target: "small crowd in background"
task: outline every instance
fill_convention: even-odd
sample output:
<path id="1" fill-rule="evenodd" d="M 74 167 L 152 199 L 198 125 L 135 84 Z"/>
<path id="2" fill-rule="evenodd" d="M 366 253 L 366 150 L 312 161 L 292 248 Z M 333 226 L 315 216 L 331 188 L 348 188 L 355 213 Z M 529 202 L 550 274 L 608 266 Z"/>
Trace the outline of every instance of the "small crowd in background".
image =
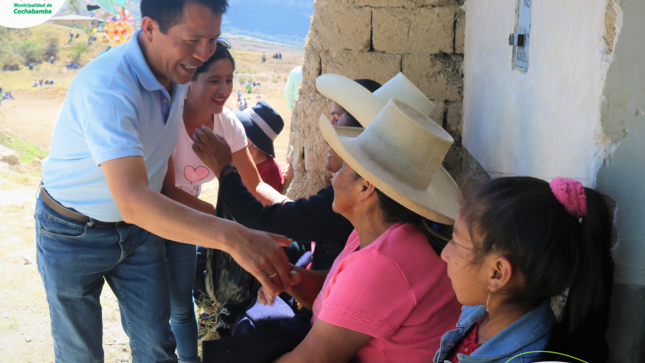
<path id="1" fill-rule="evenodd" d="M 42 80 L 34 80 L 32 83 L 32 87 L 41 87 L 47 85 L 54 85 L 54 80 L 44 80 L 40 79 Z"/>
<path id="2" fill-rule="evenodd" d="M 281 60 L 282 58 L 282 53 L 280 52 L 276 52 L 272 54 L 272 58 L 275 59 Z M 261 62 L 263 63 L 266 62 L 267 57 L 266 56 L 264 53 L 261 58 Z"/>

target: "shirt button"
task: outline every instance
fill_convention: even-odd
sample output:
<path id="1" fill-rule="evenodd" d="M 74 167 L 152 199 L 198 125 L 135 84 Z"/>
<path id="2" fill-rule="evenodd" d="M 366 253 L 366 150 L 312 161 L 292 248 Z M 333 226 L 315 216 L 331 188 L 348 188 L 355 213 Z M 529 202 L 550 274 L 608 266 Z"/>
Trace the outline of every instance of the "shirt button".
<path id="1" fill-rule="evenodd" d="M 163 103 L 167 103 L 168 101 L 169 100 L 165 99 L 164 98 Z"/>

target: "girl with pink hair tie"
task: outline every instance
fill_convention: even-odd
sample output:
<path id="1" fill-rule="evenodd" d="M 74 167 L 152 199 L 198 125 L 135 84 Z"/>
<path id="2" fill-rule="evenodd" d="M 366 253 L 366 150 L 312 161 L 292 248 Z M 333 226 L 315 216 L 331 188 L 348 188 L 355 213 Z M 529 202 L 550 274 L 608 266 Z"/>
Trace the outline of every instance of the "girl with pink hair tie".
<path id="1" fill-rule="evenodd" d="M 612 220 L 602 195 L 572 179 L 556 178 L 551 183 L 531 177 L 509 177 L 491 180 L 479 188 L 460 208 L 454 227 L 453 238 L 444 249 L 441 257 L 448 264 L 447 271 L 458 300 L 464 305 L 457 327 L 443 336 L 440 350 L 435 354 L 434 363 L 505 362 L 514 357 L 513 362 L 527 362 L 570 359 L 563 355 L 550 355 L 528 352 L 547 351 L 560 353 L 587 361 L 602 362 L 608 360 L 608 347 L 605 341 L 614 268 L 610 246 Z M 550 298 L 568 292 L 568 297 L 561 316 L 555 317 L 550 306 Z"/>

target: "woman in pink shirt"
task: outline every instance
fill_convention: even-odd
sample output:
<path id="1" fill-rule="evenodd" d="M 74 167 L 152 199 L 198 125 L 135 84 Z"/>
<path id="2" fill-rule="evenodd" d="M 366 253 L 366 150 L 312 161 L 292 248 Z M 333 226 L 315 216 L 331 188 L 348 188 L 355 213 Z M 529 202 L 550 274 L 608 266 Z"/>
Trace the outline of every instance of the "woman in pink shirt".
<path id="1" fill-rule="evenodd" d="M 321 131 L 332 149 L 342 158 L 342 168 L 335 175 L 332 183 L 335 194 L 333 209 L 348 219 L 355 228 L 342 253 L 338 256 L 329 272 L 311 271 L 296 267 L 292 268 L 292 287 L 289 292 L 305 307 L 313 310 L 312 328 L 304 339 L 293 351 L 278 358 L 277 362 L 369 362 L 430 362 L 439 346 L 442 335 L 456 323 L 461 310 L 440 256 L 447 239 L 442 236 L 443 228 L 438 223 L 453 224 L 458 208 L 459 191 L 454 181 L 440 164 L 453 141 L 449 134 L 425 115 L 399 100 L 391 100 L 381 111 L 376 118 L 364 131 L 332 126 L 325 118 L 320 121 Z M 274 297 L 259 291 L 259 302 L 271 303 Z"/>

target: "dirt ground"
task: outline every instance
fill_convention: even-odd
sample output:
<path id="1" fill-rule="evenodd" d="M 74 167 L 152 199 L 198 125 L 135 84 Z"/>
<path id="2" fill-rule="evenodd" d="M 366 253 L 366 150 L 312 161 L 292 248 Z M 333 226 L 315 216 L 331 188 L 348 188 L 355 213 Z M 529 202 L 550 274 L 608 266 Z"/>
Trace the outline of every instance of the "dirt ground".
<path id="1" fill-rule="evenodd" d="M 37 172 L 26 172 L 27 168 L 19 169 L 0 162 L 0 219 L 3 227 L 0 236 L 0 362 L 54 362 L 54 355 L 50 327 L 49 310 L 36 262 L 34 219 L 35 192 L 40 177 Z M 52 67 L 41 70 L 40 78 L 57 79 L 56 86 L 31 88 L 29 78 L 32 74 L 0 72 L 0 86 L 9 84 L 16 100 L 4 101 L 0 107 L 0 127 L 18 135 L 45 148 L 49 147 L 53 127 L 68 86 L 76 71 L 63 72 Z M 262 53 L 247 51 L 243 48 L 234 55 L 240 59 L 237 69 L 262 74 L 271 72 L 276 80 L 271 86 L 271 95 L 265 93 L 266 88 L 262 88 L 263 98 L 281 114 L 285 122 L 285 126 L 275 143 L 277 160 L 281 167 L 285 167 L 291 117 L 291 112 L 286 106 L 283 91 L 290 69 L 301 62 L 301 53 L 295 50 L 286 55 L 281 63 L 259 63 Z M 106 284 L 101 297 L 103 310 L 103 339 L 106 362 L 130 362 L 128 339 L 121 326 L 117 300 Z M 205 186 L 203 196 L 206 201 L 214 202 L 217 194 L 217 182 Z M 230 108 L 234 108 L 237 88 L 228 103 Z M 255 105 L 255 89 L 249 101 L 249 106 Z"/>

